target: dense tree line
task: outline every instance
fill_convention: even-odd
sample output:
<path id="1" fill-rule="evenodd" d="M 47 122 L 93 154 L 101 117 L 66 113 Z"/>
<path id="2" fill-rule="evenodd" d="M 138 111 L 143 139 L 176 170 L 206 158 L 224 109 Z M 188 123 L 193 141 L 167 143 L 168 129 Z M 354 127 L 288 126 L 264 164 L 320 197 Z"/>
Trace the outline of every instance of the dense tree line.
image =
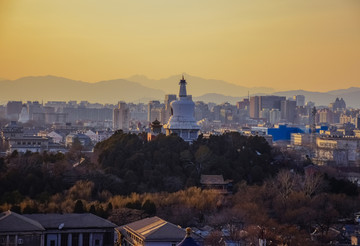
<path id="1" fill-rule="evenodd" d="M 78 213 L 89 212 L 107 218 L 120 225 L 149 216 L 155 215 L 183 226 L 212 226 L 215 230 L 207 240 L 211 246 L 212 241 L 219 242 L 219 231 L 227 226 L 233 228 L 231 236 L 234 240 L 245 240 L 250 243 L 257 239 L 260 232 L 273 241 L 279 243 L 295 245 L 311 245 L 313 241 L 310 237 L 310 233 L 316 231 L 319 243 L 334 240 L 328 233 L 331 226 L 351 217 L 360 205 L 358 189 L 355 185 L 347 181 L 337 179 L 321 169 L 317 172 L 305 175 L 303 167 L 312 161 L 298 162 L 287 153 L 271 148 L 263 137 L 246 137 L 234 132 L 208 138 L 201 137 L 192 144 L 188 144 L 178 137 L 160 135 L 153 141 L 147 142 L 143 135 L 127 134 L 120 131 L 107 140 L 98 144 L 92 156 L 86 156 L 77 149 L 72 149 L 68 154 L 30 153 L 20 154 L 15 152 L 0 159 L 0 211 L 9 209 L 21 213 L 49 212 Z M 213 191 L 199 189 L 200 174 L 223 174 L 225 179 L 233 179 L 235 186 L 234 195 L 225 197 Z M 76 165 L 80 158 L 85 158 L 81 165 Z"/>
<path id="2" fill-rule="evenodd" d="M 180 138 L 174 135 L 170 136 L 159 135 L 155 140 L 149 142 L 145 141 L 137 135 L 133 134 L 125 134 L 119 131 L 109 139 L 100 143 L 95 147 L 95 151 L 98 156 L 98 162 L 106 173 L 115 175 L 122 180 L 121 189 L 125 195 L 134 192 L 176 191 L 190 186 L 199 185 L 200 174 L 223 174 L 225 179 L 232 179 L 236 183 L 242 180 L 246 180 L 249 184 L 260 183 L 266 178 L 276 173 L 277 165 L 272 165 L 273 158 L 271 148 L 263 137 L 249 137 L 243 136 L 238 133 L 230 133 L 219 136 L 212 136 L 206 139 L 201 137 L 192 144 L 186 143 Z"/>

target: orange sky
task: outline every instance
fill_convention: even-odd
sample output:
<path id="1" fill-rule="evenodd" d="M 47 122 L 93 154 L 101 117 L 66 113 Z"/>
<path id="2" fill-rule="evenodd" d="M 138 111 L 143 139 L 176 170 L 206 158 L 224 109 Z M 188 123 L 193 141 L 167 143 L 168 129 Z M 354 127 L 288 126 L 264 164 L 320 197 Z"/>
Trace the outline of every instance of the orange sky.
<path id="1" fill-rule="evenodd" d="M 56 0 L 0 0 L 0 78 L 12 79 L 32 75 L 54 75 L 92 82 L 117 78 L 125 78 L 135 74 L 143 74 L 151 78 L 162 78 L 185 72 L 189 74 L 207 78 L 220 79 L 247 87 L 260 86 L 273 87 L 277 89 L 302 89 L 322 91 L 360 85 L 360 0 L 224 0 L 185 0 L 181 1 L 165 0 L 136 0 L 132 1 L 114 0 L 76 0 L 72 1 Z"/>

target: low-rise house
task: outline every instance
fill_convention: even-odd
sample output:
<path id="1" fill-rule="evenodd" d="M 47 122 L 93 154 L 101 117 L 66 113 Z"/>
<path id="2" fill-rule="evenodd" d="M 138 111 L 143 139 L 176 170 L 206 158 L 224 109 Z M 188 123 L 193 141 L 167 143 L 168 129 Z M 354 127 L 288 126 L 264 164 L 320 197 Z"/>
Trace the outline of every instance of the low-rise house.
<path id="1" fill-rule="evenodd" d="M 114 245 L 114 229 L 116 225 L 105 219 L 89 213 L 82 214 L 34 214 L 22 215 L 25 217 L 39 222 L 45 229 L 45 246 L 75 246 L 79 245 L 100 246 L 107 246 Z"/>
<path id="2" fill-rule="evenodd" d="M 46 135 L 51 138 L 54 143 L 64 143 L 64 137 L 65 139 L 64 135 L 59 132 L 53 131 L 52 131 Z"/>
<path id="3" fill-rule="evenodd" d="M 98 131 L 96 132 L 97 136 L 97 142 L 100 142 L 105 140 L 109 138 L 113 135 L 113 133 L 115 132 L 111 131 L 105 130 L 107 131 Z"/>
<path id="4" fill-rule="evenodd" d="M 175 246 L 179 244 L 184 238 L 185 230 L 180 227 L 175 225 L 160 218 L 155 216 L 155 217 L 146 218 L 138 221 L 121 226 L 116 229 L 121 245 L 130 246 L 140 245 L 145 246 Z M 202 239 L 198 236 L 194 234 L 193 239 L 201 245 Z"/>
<path id="5" fill-rule="evenodd" d="M 232 180 L 224 180 L 223 175 L 201 175 L 200 182 L 202 189 L 210 189 L 215 190 L 221 193 L 222 194 L 231 194 L 232 192 Z"/>
<path id="6" fill-rule="evenodd" d="M 28 151 L 35 152 L 41 152 L 45 150 L 48 150 L 50 140 L 46 137 L 36 136 L 19 136 L 17 137 L 9 138 L 8 143 L 9 141 L 9 152 L 11 153 L 16 150 L 17 152 L 24 153 Z"/>
<path id="7" fill-rule="evenodd" d="M 93 143 L 97 143 L 98 137 L 96 133 L 91 130 L 87 130 L 84 134 L 90 138 Z"/>
<path id="8" fill-rule="evenodd" d="M 87 147 L 91 145 L 91 140 L 87 135 L 80 133 L 74 133 L 66 136 L 66 147 L 71 147 L 75 140 L 76 139 L 78 139 L 82 146 Z"/>
<path id="9" fill-rule="evenodd" d="M 5 211 L 7 212 L 0 213 L 0 245 L 18 245 L 43 246 L 44 238 L 44 234 L 45 228 L 38 222 L 34 220 L 30 219 L 26 217 L 10 211 Z"/>
<path id="10" fill-rule="evenodd" d="M 319 165 L 347 166 L 351 166 L 360 167 L 360 138 L 352 137 L 317 137 L 316 142 L 316 155 L 314 159 L 314 162 Z"/>
<path id="11" fill-rule="evenodd" d="M 114 246 L 114 229 L 116 225 L 107 220 L 92 214 L 28 214 L 20 215 L 10 211 L 8 211 L 0 214 L 0 245 L 17 245 L 56 246 Z"/>
<path id="12" fill-rule="evenodd" d="M 22 137 L 24 132 L 23 131 L 23 127 L 18 125 L 16 121 L 11 121 L 11 122 L 5 125 L 1 130 L 1 137 L 3 142 L 8 141 L 9 138 Z"/>

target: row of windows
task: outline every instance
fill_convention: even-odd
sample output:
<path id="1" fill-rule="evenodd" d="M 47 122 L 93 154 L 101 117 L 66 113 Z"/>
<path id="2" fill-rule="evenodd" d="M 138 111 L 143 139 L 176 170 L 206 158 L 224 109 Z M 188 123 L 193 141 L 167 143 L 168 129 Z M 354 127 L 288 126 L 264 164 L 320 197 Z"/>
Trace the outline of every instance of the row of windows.
<path id="1" fill-rule="evenodd" d="M 17 142 L 17 145 L 41 145 L 41 142 Z"/>
<path id="2" fill-rule="evenodd" d="M 136 236 L 135 234 L 128 232 L 128 235 L 129 233 L 131 238 L 134 242 L 135 241 L 140 244 L 143 245 L 143 240 Z"/>

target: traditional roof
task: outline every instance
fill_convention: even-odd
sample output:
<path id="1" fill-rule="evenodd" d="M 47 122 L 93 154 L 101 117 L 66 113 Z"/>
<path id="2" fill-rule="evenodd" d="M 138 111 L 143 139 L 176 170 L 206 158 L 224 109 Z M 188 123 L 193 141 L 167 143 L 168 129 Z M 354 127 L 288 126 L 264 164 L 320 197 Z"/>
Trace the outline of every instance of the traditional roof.
<path id="1" fill-rule="evenodd" d="M 191 237 L 191 228 L 186 228 L 186 234 L 185 238 L 176 246 L 198 246 L 198 245 L 195 240 Z"/>
<path id="2" fill-rule="evenodd" d="M 144 239 L 144 241 L 180 241 L 184 238 L 185 230 L 179 227 L 160 218 L 155 216 L 155 217 L 146 218 L 126 225 L 122 226 L 118 228 L 122 233 L 124 230 L 133 232 L 140 237 Z"/>
<path id="3" fill-rule="evenodd" d="M 44 231 L 45 229 L 40 223 L 32 219 L 26 217 L 22 215 L 15 213 L 11 211 L 5 211 L 7 212 L 0 213 L 0 233 L 5 232 L 25 232 Z"/>
<path id="4" fill-rule="evenodd" d="M 200 183 L 203 184 L 207 185 L 218 184 L 227 184 L 230 182 L 224 181 L 223 175 L 201 175 Z"/>
<path id="5" fill-rule="evenodd" d="M 65 229 L 72 228 L 114 228 L 118 225 L 116 225 L 107 220 L 97 216 L 89 213 L 85 213 L 81 214 L 71 213 L 73 214 L 25 214 L 24 216 L 30 219 L 38 221 L 44 228 L 49 229 L 59 229 L 59 226 L 62 225 L 61 227 Z"/>

